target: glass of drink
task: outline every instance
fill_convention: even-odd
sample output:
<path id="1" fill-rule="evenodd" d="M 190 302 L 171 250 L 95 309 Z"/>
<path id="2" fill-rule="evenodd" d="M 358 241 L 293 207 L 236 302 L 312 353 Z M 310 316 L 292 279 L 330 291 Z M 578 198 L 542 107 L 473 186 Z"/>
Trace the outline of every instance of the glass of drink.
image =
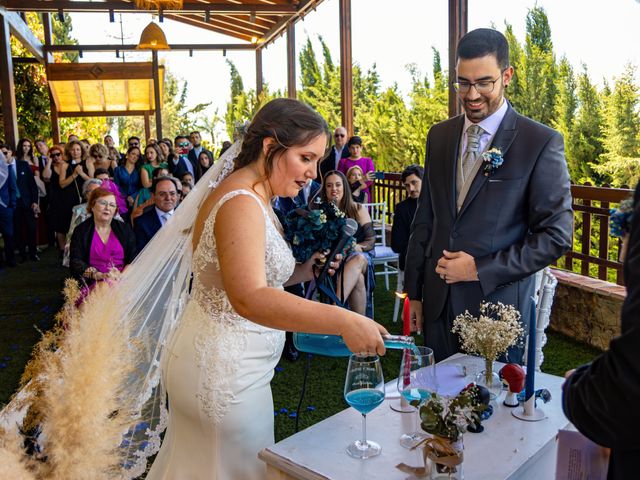
<path id="1" fill-rule="evenodd" d="M 347 446 L 347 453 L 354 458 L 364 459 L 379 455 L 381 451 L 381 445 L 366 439 L 366 415 L 381 404 L 384 400 L 385 394 L 384 379 L 379 357 L 375 355 L 368 356 L 364 355 L 351 355 L 349 362 L 345 381 L 344 394 L 346 402 L 362 414 L 362 422 L 363 428 L 361 440 L 357 440 Z"/>
<path id="2" fill-rule="evenodd" d="M 434 391 L 435 366 L 434 361 L 434 354 L 431 348 L 421 346 L 417 346 L 410 349 L 403 350 L 400 371 L 397 381 L 398 390 L 405 399 L 409 402 L 418 402 L 420 405 L 430 397 L 430 392 Z M 403 434 L 400 438 L 400 444 L 404 447 L 410 449 L 425 438 L 428 435 L 424 432 L 418 430 L 409 434 Z M 415 408 L 418 416 L 419 405 Z"/>

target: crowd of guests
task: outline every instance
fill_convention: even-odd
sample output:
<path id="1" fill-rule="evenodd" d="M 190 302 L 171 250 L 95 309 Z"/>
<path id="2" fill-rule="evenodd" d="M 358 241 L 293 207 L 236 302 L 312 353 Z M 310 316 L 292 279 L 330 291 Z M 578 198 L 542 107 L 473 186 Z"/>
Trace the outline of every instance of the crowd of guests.
<path id="1" fill-rule="evenodd" d="M 213 153 L 202 146 L 200 132 L 194 131 L 188 135 L 178 135 L 173 139 L 147 140 L 144 149 L 138 136 L 128 138 L 125 152 L 119 152 L 111 135 L 106 135 L 101 143 L 92 144 L 71 134 L 66 143 L 49 146 L 42 140 L 21 139 L 15 149 L 10 145 L 0 144 L 2 168 L 0 172 L 0 232 L 4 245 L 1 265 L 15 267 L 19 262 L 38 261 L 38 245 L 57 246 L 63 265 L 68 266 L 73 276 L 88 285 L 105 278 L 112 269 L 122 270 L 135 256 L 170 217 L 182 199 L 188 195 L 194 185 L 214 163 Z"/>

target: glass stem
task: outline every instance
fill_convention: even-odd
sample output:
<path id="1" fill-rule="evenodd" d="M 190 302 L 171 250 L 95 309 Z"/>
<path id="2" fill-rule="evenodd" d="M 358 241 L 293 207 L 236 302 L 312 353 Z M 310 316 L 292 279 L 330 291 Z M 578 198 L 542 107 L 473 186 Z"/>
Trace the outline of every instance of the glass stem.
<path id="1" fill-rule="evenodd" d="M 362 427 L 363 425 L 362 432 L 362 447 L 365 448 L 366 448 L 367 444 L 366 435 L 366 415 L 364 414 L 362 414 Z"/>
<path id="2" fill-rule="evenodd" d="M 485 377 L 487 389 L 491 387 L 493 382 L 493 361 L 488 359 L 489 358 L 485 358 Z"/>

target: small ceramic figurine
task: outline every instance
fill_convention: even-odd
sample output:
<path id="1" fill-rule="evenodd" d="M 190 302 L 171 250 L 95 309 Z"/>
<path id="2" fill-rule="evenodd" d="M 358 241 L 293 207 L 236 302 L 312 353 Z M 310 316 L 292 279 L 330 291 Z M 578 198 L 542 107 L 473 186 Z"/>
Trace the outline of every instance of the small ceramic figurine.
<path id="1" fill-rule="evenodd" d="M 515 407 L 519 405 L 517 394 L 521 392 L 524 387 L 525 379 L 525 371 L 519 364 L 509 363 L 500 370 L 499 375 L 503 383 L 507 384 L 508 390 L 503 404 L 508 407 Z"/>

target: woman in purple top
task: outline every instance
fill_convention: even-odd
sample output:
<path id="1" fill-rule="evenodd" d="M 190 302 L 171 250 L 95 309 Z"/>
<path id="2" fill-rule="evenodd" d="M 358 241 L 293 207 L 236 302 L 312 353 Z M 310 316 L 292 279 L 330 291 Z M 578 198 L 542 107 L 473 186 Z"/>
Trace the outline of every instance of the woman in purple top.
<path id="1" fill-rule="evenodd" d="M 366 192 L 366 199 L 372 199 L 370 188 L 373 183 L 375 170 L 373 162 L 371 158 L 361 156 L 362 146 L 362 139 L 358 136 L 352 136 L 349 140 L 347 144 L 350 154 L 348 158 L 341 159 L 338 164 L 337 170 L 341 172 L 346 176 L 350 168 L 357 166 L 362 170 L 366 181 L 366 188 L 361 191 Z"/>
<path id="2" fill-rule="evenodd" d="M 106 279 L 112 269 L 123 270 L 125 266 L 132 262 L 136 254 L 136 243 L 134 234 L 129 225 L 114 218 L 117 209 L 116 198 L 111 191 L 101 188 L 97 188 L 90 193 L 87 208 L 92 216 L 77 226 L 73 233 L 70 248 L 70 267 L 72 275 L 83 284 L 91 285 L 97 281 Z"/>

